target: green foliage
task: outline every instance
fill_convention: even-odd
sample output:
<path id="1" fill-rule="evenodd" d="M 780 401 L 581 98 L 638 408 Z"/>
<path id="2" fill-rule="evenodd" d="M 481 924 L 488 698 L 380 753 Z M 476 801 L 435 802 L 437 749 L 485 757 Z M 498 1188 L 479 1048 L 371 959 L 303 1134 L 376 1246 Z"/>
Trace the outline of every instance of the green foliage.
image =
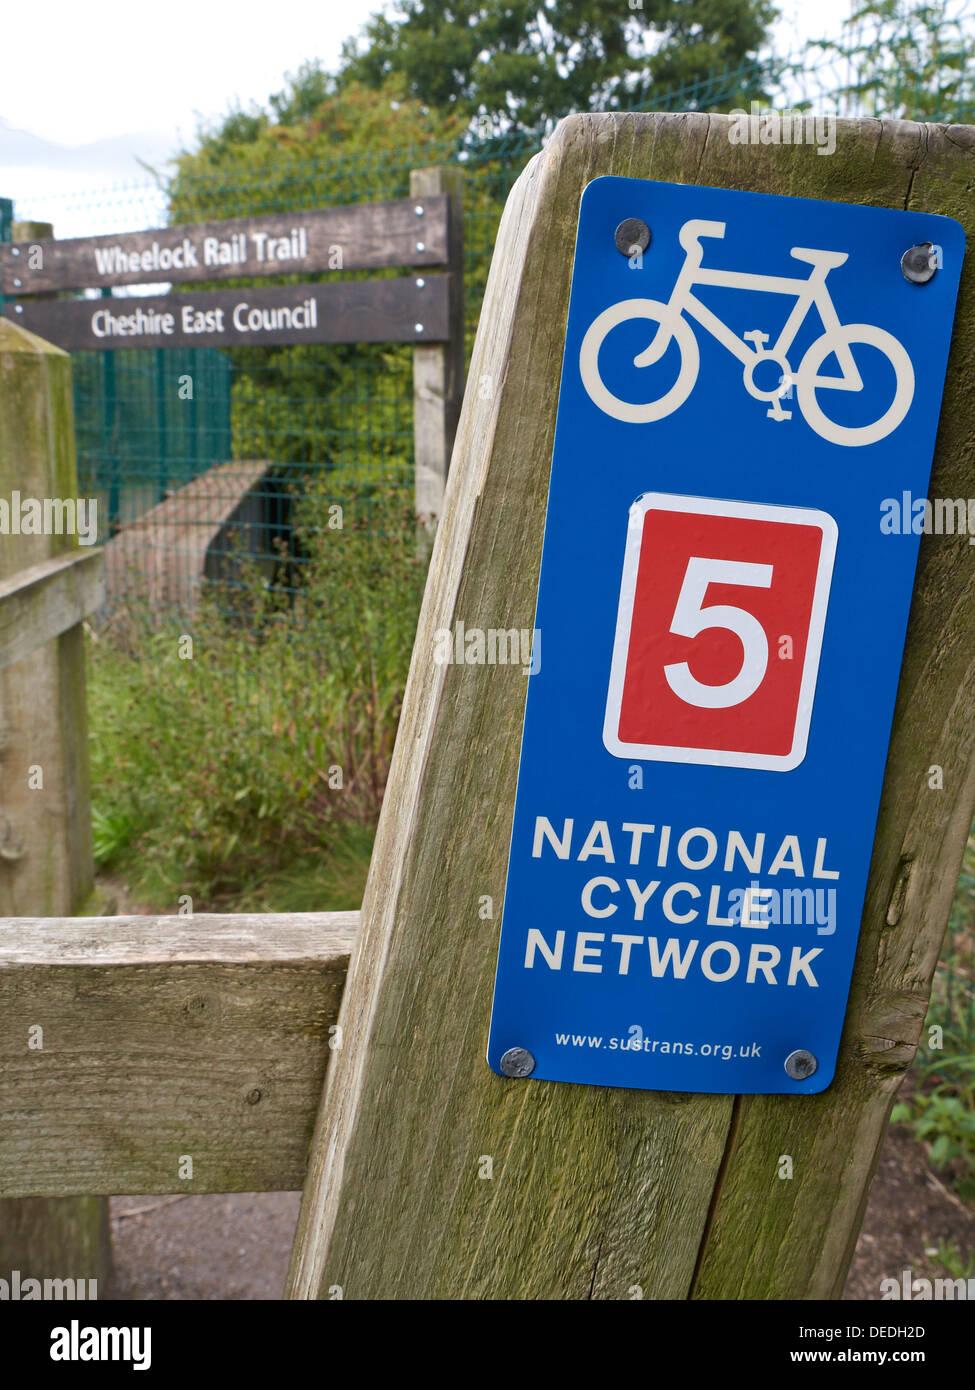
<path id="1" fill-rule="evenodd" d="M 404 78 L 410 94 L 437 111 L 457 113 L 466 123 L 478 117 L 480 133 L 498 134 L 513 128 L 532 131 L 550 129 L 559 118 L 573 111 L 661 109 L 677 91 L 701 95 L 685 104 L 705 107 L 717 100 L 731 105 L 762 96 L 772 74 L 770 64 L 756 59 L 776 12 L 766 0 L 611 0 L 403 0 L 396 15 L 375 14 L 358 37 L 344 44 L 339 83 L 356 82 L 378 89 L 392 77 Z M 719 73 L 725 90 L 717 97 L 711 85 Z"/>
<path id="2" fill-rule="evenodd" d="M 381 803 L 409 661 L 422 586 L 410 497 L 387 478 L 374 490 L 360 488 L 355 505 L 344 507 L 343 530 L 336 529 L 324 478 L 295 504 L 298 531 L 308 554 L 299 591 L 289 605 L 253 576 L 237 606 L 246 616 L 231 618 L 220 612 L 212 591 L 185 632 L 194 637 L 193 659 L 179 659 L 179 632 L 147 615 L 122 615 L 91 644 L 90 737 L 99 860 L 129 877 L 136 894 L 152 905 L 172 904 L 185 892 L 204 906 L 260 897 L 268 875 L 282 875 L 281 892 L 287 902 L 297 891 L 287 874 L 318 856 L 334 866 L 342 854 L 361 864 Z"/>
<path id="3" fill-rule="evenodd" d="M 965 1255 L 954 1242 L 946 1242 L 942 1240 L 939 1244 L 936 1258 L 949 1275 L 954 1278 L 972 1279 L 975 1275 L 975 1252 Z"/>
<path id="4" fill-rule="evenodd" d="M 181 154 L 169 189 L 171 221 L 179 223 L 407 197 L 410 168 L 456 158 L 463 127 L 455 118 L 438 119 L 405 93 L 405 83 L 395 78 L 378 92 L 350 83 L 339 90 L 317 64 L 307 64 L 272 98 L 259 126 L 248 126 L 238 141 L 239 113 L 232 113 L 217 128 L 201 132 L 197 150 Z M 409 344 L 356 344 L 234 349 L 225 354 L 234 371 L 230 410 L 233 457 L 271 459 L 291 481 L 324 470 L 347 477 L 404 476 L 412 467 L 412 354 Z M 241 284 L 282 283 L 304 277 L 278 277 L 272 281 L 242 280 Z M 344 279 L 377 278 L 376 271 L 344 274 Z M 483 283 L 487 267 L 472 280 Z"/>
<path id="5" fill-rule="evenodd" d="M 975 20 L 967 0 L 878 0 L 858 6 L 846 24 L 839 41 L 821 40 L 810 46 L 847 61 L 856 73 L 855 79 L 839 88 L 837 98 L 848 103 L 854 113 L 878 117 L 970 123 L 975 119 L 975 72 L 970 58 L 975 40 Z"/>
<path id="6" fill-rule="evenodd" d="M 95 803 L 92 808 L 93 856 L 96 869 L 109 869 L 120 860 L 138 834 L 138 823 L 130 811 L 121 807 Z"/>
<path id="7" fill-rule="evenodd" d="M 972 1084 L 975 1079 L 975 1055 L 961 1060 L 964 1065 L 956 1074 L 964 1077 L 967 1094 L 957 1094 L 956 1083 L 945 1083 L 921 1094 L 911 1103 L 898 1103 L 892 1114 L 892 1120 L 909 1124 L 917 1138 L 929 1144 L 929 1159 L 936 1168 L 950 1168 L 953 1172 L 960 1195 L 975 1201 L 975 1113 L 970 1100 Z"/>
<path id="8" fill-rule="evenodd" d="M 373 827 L 350 823 L 336 825 L 330 831 L 326 851 L 302 854 L 286 868 L 270 874 L 234 896 L 234 911 L 259 912 L 357 911 L 361 906 L 371 857 L 374 834 Z"/>
<path id="9" fill-rule="evenodd" d="M 408 93 L 405 81 L 398 77 L 370 88 L 351 80 L 339 89 L 318 64 L 309 63 L 287 78 L 284 90 L 269 99 L 270 112 L 234 110 L 213 125 L 198 129 L 195 150 L 179 154 L 169 189 L 172 222 L 195 221 L 204 213 L 216 219 L 298 207 L 319 207 L 369 199 L 360 191 L 351 197 L 347 173 L 362 156 L 369 156 L 374 178 L 380 181 L 391 151 L 399 158 L 408 150 L 440 143 L 457 145 L 465 127 L 456 117 L 435 115 Z M 306 176 L 310 164 L 315 168 L 311 184 Z"/>
<path id="10" fill-rule="evenodd" d="M 254 572 L 240 590 L 213 585 L 191 625 L 195 659 L 180 661 L 174 634 L 148 615 L 119 617 L 91 648 L 91 717 L 96 846 L 99 864 L 125 876 L 142 902 L 171 908 L 178 894 L 189 893 L 197 904 L 281 911 L 358 906 L 394 735 L 419 603 L 424 568 L 417 562 L 412 501 L 412 353 L 408 344 L 235 349 L 221 357 L 233 369 L 229 390 L 232 457 L 272 460 L 274 487 L 290 494 L 290 551 L 280 557 L 272 590 Z M 431 116 L 395 79 L 381 92 L 346 84 L 339 93 L 318 66 L 306 65 L 263 113 L 234 111 L 179 160 L 170 190 L 172 222 L 194 221 L 407 196 L 410 169 L 455 160 L 464 128 L 458 120 Z M 476 316 L 501 206 L 517 167 L 508 146 L 481 157 L 465 188 L 467 287 L 471 324 Z M 329 787 L 329 768 L 343 767 L 343 789 Z M 330 528 L 335 503 L 343 507 L 343 531 Z"/>

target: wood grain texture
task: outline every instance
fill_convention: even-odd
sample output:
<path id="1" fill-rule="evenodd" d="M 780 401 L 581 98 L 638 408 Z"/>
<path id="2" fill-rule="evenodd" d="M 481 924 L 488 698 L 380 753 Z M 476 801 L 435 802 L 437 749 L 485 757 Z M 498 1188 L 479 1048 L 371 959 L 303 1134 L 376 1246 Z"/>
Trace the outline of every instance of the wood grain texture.
<path id="1" fill-rule="evenodd" d="M 463 396 L 465 355 L 463 285 L 463 172 L 457 165 L 452 168 L 434 167 L 410 171 L 410 193 L 415 206 L 426 207 L 429 197 L 442 196 L 449 197 L 448 247 L 447 260 L 449 278 L 448 334 L 447 341 L 433 345 L 416 345 L 413 356 L 415 495 L 415 514 L 426 524 L 436 520 L 442 510 L 445 484 Z"/>
<path id="2" fill-rule="evenodd" d="M 975 803 L 975 571 L 968 536 L 923 536 L 855 968 L 835 1079 L 826 1093 L 797 1100 L 787 1097 L 743 1097 L 714 1220 L 702 1257 L 695 1295 L 704 1298 L 839 1298 L 857 1238 L 894 1095 L 914 1056 Z M 975 497 L 975 264 L 971 255 L 975 230 L 975 129 L 897 123 L 844 123 L 836 168 L 807 170 L 801 193 L 954 216 L 965 227 L 970 251 L 962 277 L 929 493 L 930 497 Z M 755 188 L 778 192 L 786 159 L 771 160 Z M 778 1155 L 791 1154 L 796 1176 L 791 1182 L 776 1179 Z M 930 790 L 927 771 L 933 763 L 944 767 L 944 791 Z M 855 158 L 855 142 L 863 148 L 862 164 Z"/>
<path id="3" fill-rule="evenodd" d="M 91 893 L 93 872 L 87 733 L 84 649 L 80 624 L 73 626 L 0 670 L 0 914 L 70 914 Z M 77 481 L 70 359 L 61 351 L 0 318 L 0 496 L 10 498 L 15 490 L 33 498 L 77 497 Z M 0 1201 L 0 1258 L 8 1269 L 39 1269 L 51 1275 L 69 1269 L 84 1277 L 106 1278 L 110 1268 L 107 1202 L 87 1198 L 53 1203 Z M 74 536 L 21 534 L 0 537 L 0 581 L 18 585 L 24 572 L 76 554 Z M 30 785 L 30 769 L 43 768 L 43 787 Z M 0 1067 L 0 1091 L 7 1078 Z"/>
<path id="4" fill-rule="evenodd" d="M 514 668 L 433 664 L 433 633 L 458 621 L 482 628 L 532 628 L 578 203 L 590 161 L 576 158 L 567 142 L 570 122 L 529 166 L 513 190 L 500 229 L 469 376 L 479 389 L 466 392 L 363 912 L 363 931 L 343 1010 L 345 1046 L 322 1109 L 296 1245 L 291 1292 L 302 1298 L 339 1283 L 348 1298 L 623 1298 L 636 1283 L 673 1298 L 687 1291 L 723 1150 L 732 1100 L 502 1081 L 486 1067 L 485 1050 L 525 695 L 524 675 Z M 494 900 L 494 921 L 480 920 L 477 900 L 486 893 Z M 494 1179 L 477 1178 L 481 1155 L 493 1157 Z"/>
<path id="5" fill-rule="evenodd" d="M 0 1196 L 294 1190 L 303 1182 L 308 1143 L 320 1094 L 358 913 L 0 920 Z M 42 1048 L 29 1048 L 30 1028 L 42 1027 Z M 178 1176 L 183 1155 L 193 1158 L 192 1178 Z"/>
<path id="6" fill-rule="evenodd" d="M 0 669 L 0 809 L 11 828 L 7 834 L 26 850 L 21 859 L 0 862 L 0 914 L 70 914 L 91 891 L 93 872 L 88 764 L 84 655 L 81 626 L 77 625 Z M 75 498 L 77 485 L 70 358 L 56 348 L 0 318 L 0 496 L 10 499 L 16 489 L 26 498 Z M 73 535 L 20 534 L 0 536 L 0 584 L 19 588 L 23 574 L 79 554 Z M 28 785 L 29 767 L 43 768 L 44 788 L 35 790 Z"/>
<path id="7" fill-rule="evenodd" d="M 87 549 L 50 559 L 0 582 L 0 669 L 17 661 L 76 625 L 102 604 L 105 594 L 101 550 Z"/>
<path id="8" fill-rule="evenodd" d="M 500 228 L 470 379 L 494 383 L 491 398 L 467 391 L 363 910 L 361 934 L 342 1007 L 345 1047 L 330 1070 L 316 1130 L 289 1284 L 292 1297 L 316 1297 L 340 1283 L 346 1298 L 626 1298 L 637 1283 L 646 1297 L 809 1297 L 840 1288 L 882 1137 L 894 1084 L 913 1053 L 973 801 L 970 561 L 965 544 L 940 550 L 925 540 L 859 961 L 838 1078 L 824 1096 L 738 1099 L 501 1080 L 484 1060 L 523 711 L 525 685 L 506 669 L 433 664 L 433 633 L 452 626 L 532 627 L 578 203 L 588 181 L 609 174 L 955 213 L 971 223 L 971 135 L 903 123 L 840 122 L 835 156 L 819 157 L 813 147 L 731 146 L 728 117 L 669 115 L 584 115 L 566 119 L 514 187 Z M 959 378 L 971 365 L 971 272 L 965 279 L 935 478 L 944 495 L 973 495 L 970 439 L 974 417 Z M 899 861 L 909 852 L 915 866 L 900 923 L 881 931 Z M 946 763 L 946 791 L 929 793 L 922 775 L 934 760 Z M 784 1151 L 796 1158 L 796 1179 L 780 1183 L 774 1161 Z M 479 1155 L 494 1157 L 494 1179 L 478 1180 Z M 493 922 L 477 916 L 482 894 L 494 898 Z"/>
<path id="9" fill-rule="evenodd" d="M 412 199 L 194 224 L 92 237 L 54 240 L 49 224 L 13 224 L 13 244 L 0 246 L 0 292 L 11 297 L 36 294 L 40 291 L 168 282 L 173 283 L 361 269 L 440 265 L 447 261 L 447 199 L 432 196 L 425 201 L 423 213 L 418 215 Z M 225 242 L 243 236 L 244 261 L 222 265 L 205 263 L 204 243 L 207 237 Z M 118 246 L 126 255 L 148 253 L 150 266 L 100 273 L 95 252 L 110 253 Z M 271 243 L 265 238 L 288 239 L 296 228 L 304 232 L 307 254 L 286 259 L 267 259 Z M 159 266 L 159 251 L 180 248 L 188 240 L 195 251 L 195 264 Z M 341 265 L 336 265 L 335 249 L 341 250 Z M 41 256 L 30 254 L 36 245 Z"/>
<path id="10" fill-rule="evenodd" d="M 449 335 L 449 275 L 429 276 L 199 292 L 191 297 L 185 294 L 123 298 L 43 301 L 29 300 L 5 303 L 3 312 L 7 320 L 68 350 L 102 350 L 369 342 L 441 342 Z M 299 310 L 303 326 L 289 325 L 239 329 L 236 322 L 249 323 L 249 311 Z M 106 313 L 134 330 L 119 334 L 109 331 Z M 307 303 L 314 301 L 317 322 L 310 324 Z"/>

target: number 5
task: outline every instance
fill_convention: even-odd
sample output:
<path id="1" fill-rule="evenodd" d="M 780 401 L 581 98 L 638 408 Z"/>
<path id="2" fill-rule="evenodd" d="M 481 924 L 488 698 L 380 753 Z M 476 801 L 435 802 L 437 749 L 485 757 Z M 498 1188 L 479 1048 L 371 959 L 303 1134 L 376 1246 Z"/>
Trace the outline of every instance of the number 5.
<path id="1" fill-rule="evenodd" d="M 771 586 L 774 566 L 691 556 L 688 562 L 670 629 L 674 635 L 692 638 L 711 628 L 722 628 L 735 633 L 742 643 L 743 658 L 739 673 L 730 681 L 719 686 L 700 683 L 691 673 L 687 661 L 664 666 L 664 673 L 670 688 L 683 702 L 697 707 L 713 709 L 728 708 L 746 701 L 762 684 L 768 665 L 768 641 L 763 627 L 755 617 L 743 609 L 729 605 L 702 605 L 710 583 L 718 583 L 767 588 Z"/>

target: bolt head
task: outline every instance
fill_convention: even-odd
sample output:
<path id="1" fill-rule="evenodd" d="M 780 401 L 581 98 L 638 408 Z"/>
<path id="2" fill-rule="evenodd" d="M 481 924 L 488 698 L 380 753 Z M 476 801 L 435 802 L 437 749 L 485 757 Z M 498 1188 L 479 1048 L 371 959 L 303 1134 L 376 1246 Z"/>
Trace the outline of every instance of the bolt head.
<path id="1" fill-rule="evenodd" d="M 791 1079 L 799 1081 L 807 1079 L 813 1075 L 818 1069 L 818 1060 L 810 1051 L 803 1049 L 798 1049 L 788 1055 L 784 1064 L 787 1074 Z"/>
<path id="2" fill-rule="evenodd" d="M 615 244 L 619 253 L 628 258 L 634 254 L 641 253 L 647 249 L 651 240 L 651 234 L 649 226 L 642 220 L 635 218 L 627 218 L 617 226 L 614 236 Z"/>
<path id="3" fill-rule="evenodd" d="M 926 242 L 908 248 L 904 253 L 901 259 L 901 266 L 904 277 L 911 283 L 920 284 L 929 282 L 934 276 L 937 268 L 932 255 L 933 249 L 932 243 Z"/>
<path id="4" fill-rule="evenodd" d="M 535 1057 L 527 1050 L 520 1047 L 514 1047 L 507 1050 L 502 1056 L 500 1062 L 500 1069 L 505 1076 L 515 1078 L 523 1078 L 531 1075 L 535 1067 Z"/>

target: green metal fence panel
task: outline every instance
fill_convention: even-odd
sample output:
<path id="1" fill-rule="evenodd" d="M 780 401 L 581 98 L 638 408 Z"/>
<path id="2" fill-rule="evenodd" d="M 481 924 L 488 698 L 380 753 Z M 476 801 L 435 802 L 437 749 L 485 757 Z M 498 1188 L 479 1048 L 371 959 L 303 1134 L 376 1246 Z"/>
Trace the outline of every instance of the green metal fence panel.
<path id="1" fill-rule="evenodd" d="M 87 496 L 97 496 L 104 540 L 200 474 L 231 459 L 231 364 L 224 354 L 214 349 L 171 349 L 155 351 L 78 352 L 73 355 L 74 399 L 80 485 Z"/>
<path id="2" fill-rule="evenodd" d="M 13 218 L 13 203 L 11 199 L 0 197 L 0 242 L 9 242 L 11 238 L 11 233 Z M 0 293 L 0 312 L 4 303 L 4 296 Z"/>

